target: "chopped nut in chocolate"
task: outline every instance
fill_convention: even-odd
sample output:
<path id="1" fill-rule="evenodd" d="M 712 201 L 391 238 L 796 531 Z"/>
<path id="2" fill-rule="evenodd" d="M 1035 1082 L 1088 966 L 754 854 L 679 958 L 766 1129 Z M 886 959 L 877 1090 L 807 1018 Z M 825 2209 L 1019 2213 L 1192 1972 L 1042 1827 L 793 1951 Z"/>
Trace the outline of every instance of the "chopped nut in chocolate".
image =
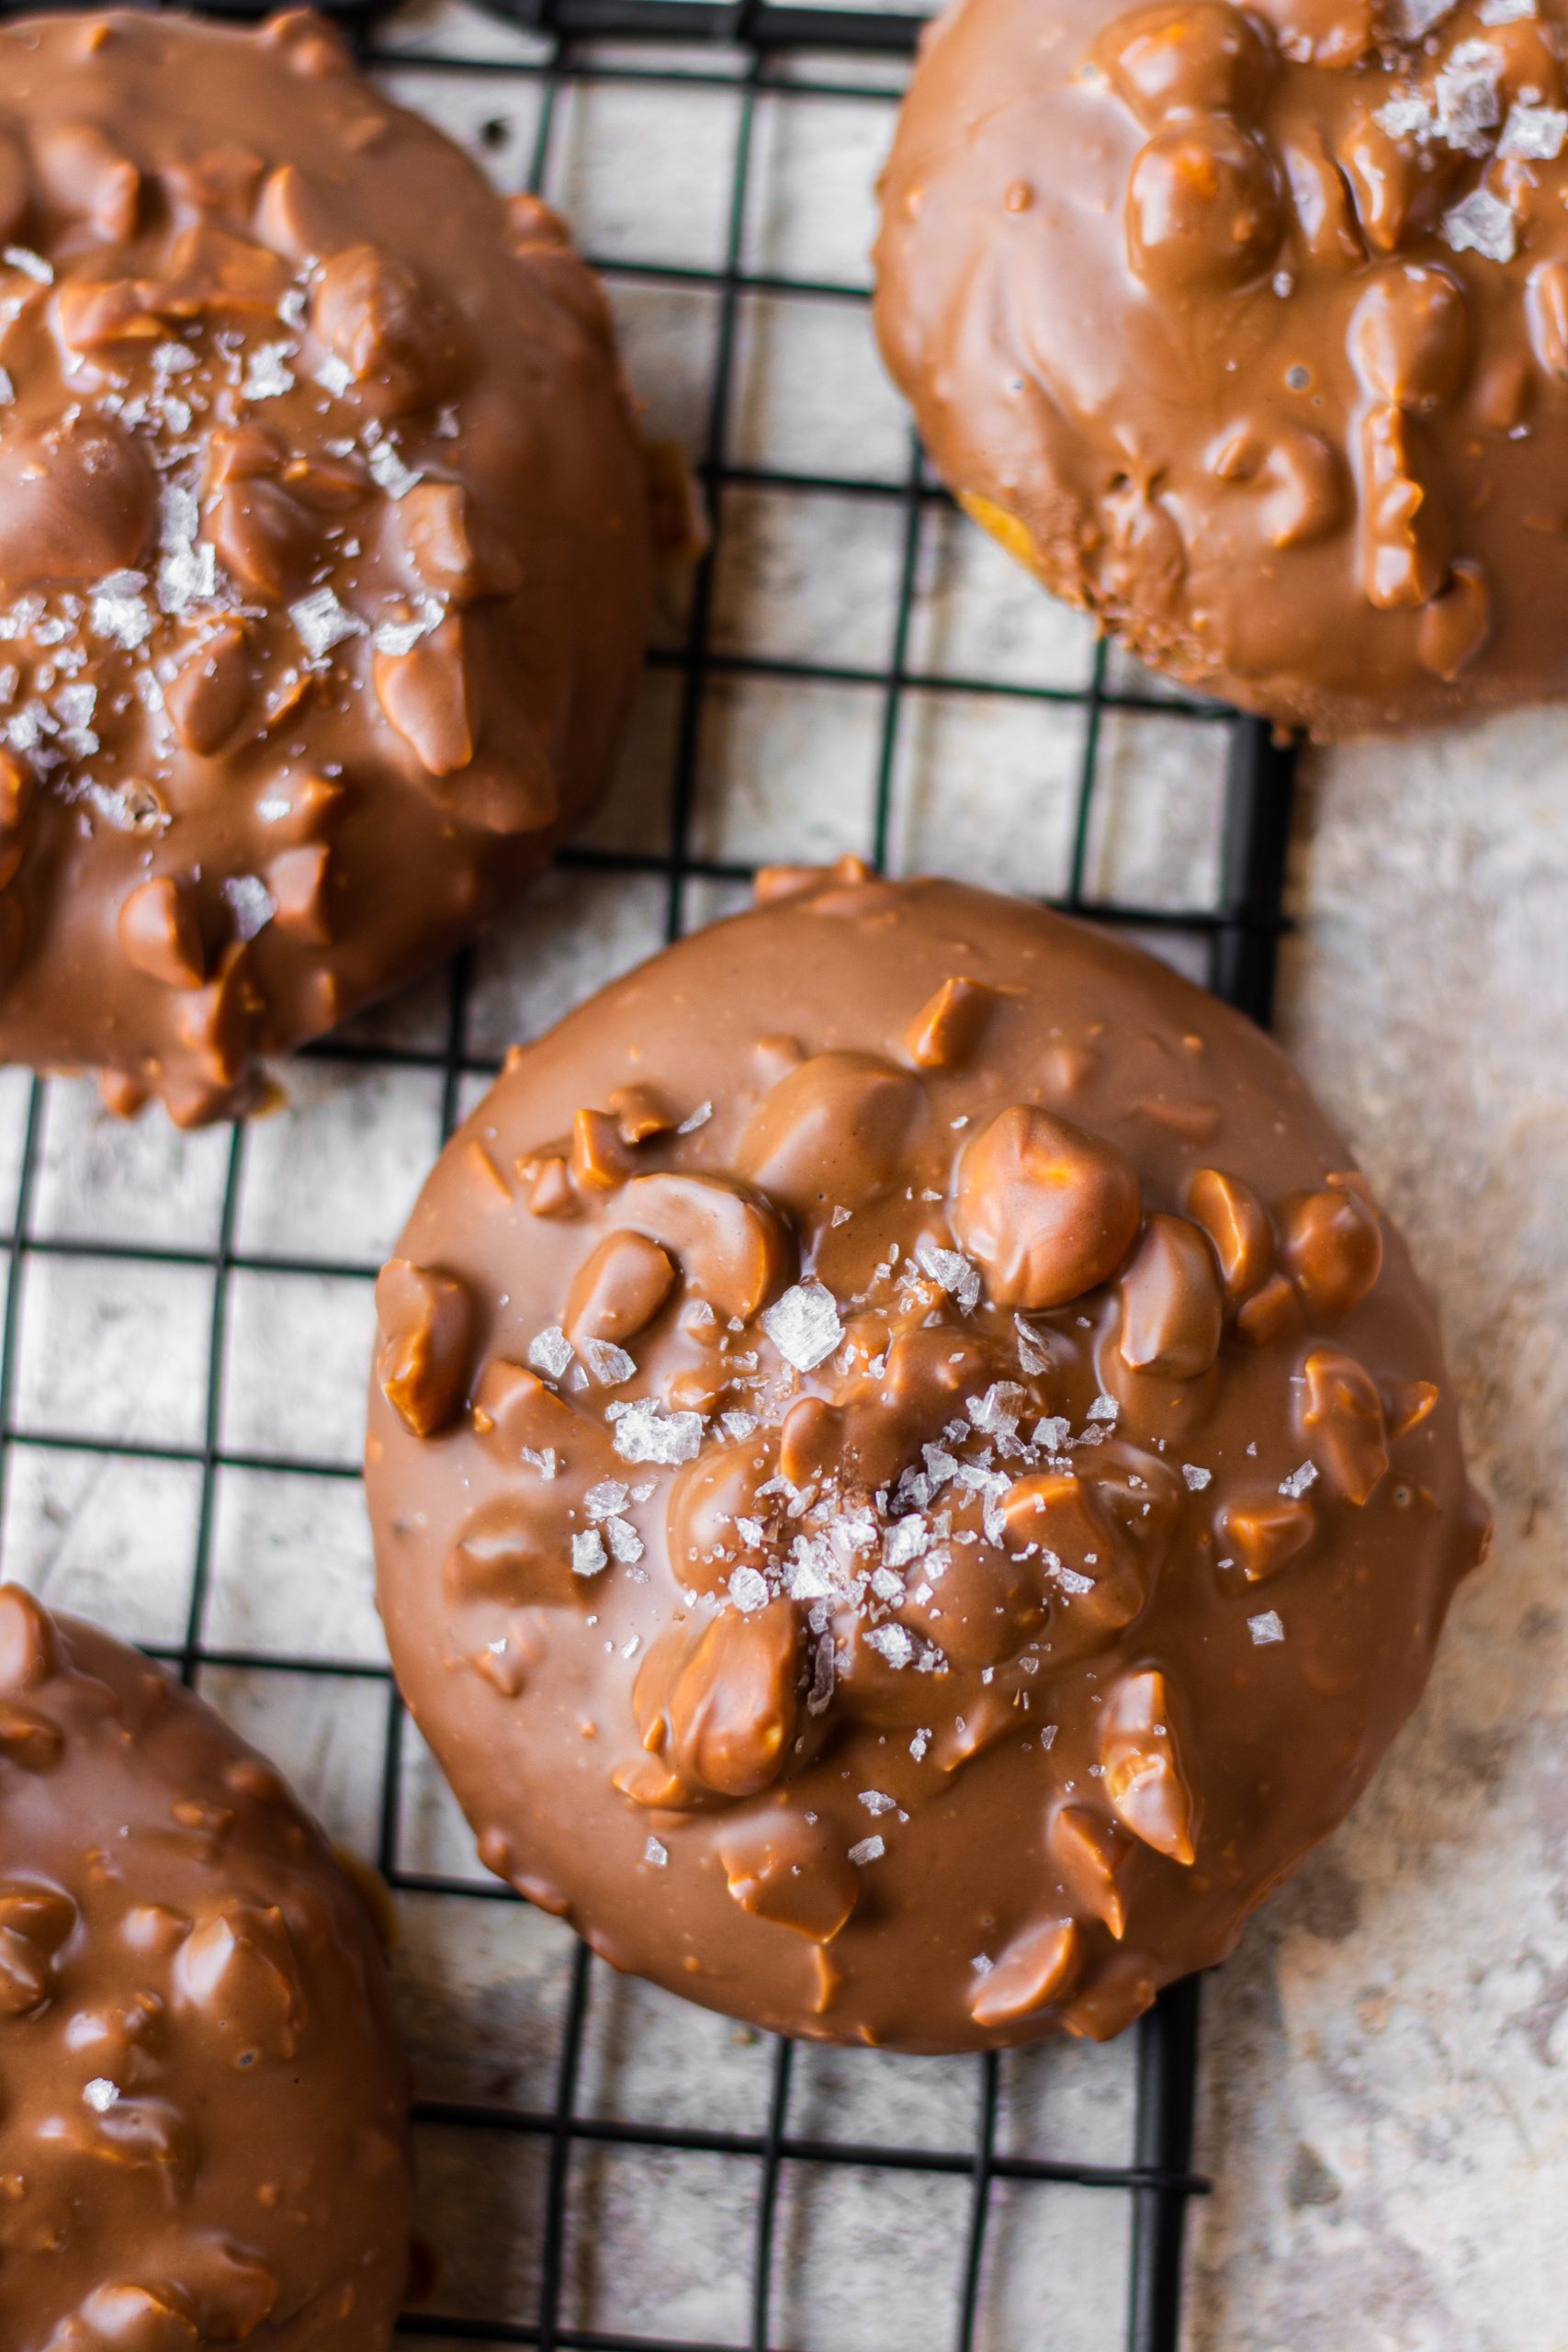
<path id="1" fill-rule="evenodd" d="M 163 13 L 107 12 L 6 21 L 0 45 L 0 1056 L 42 1067 L 99 1066 L 117 1108 L 156 1094 L 185 1125 L 244 1112 L 266 1095 L 265 1064 L 470 938 L 594 802 L 637 671 L 651 564 L 644 477 L 604 299 L 553 214 L 530 197 L 503 202 L 451 141 L 364 84 L 333 28 L 300 12 L 247 32 Z"/>
<path id="2" fill-rule="evenodd" d="M 0 1586 L 0 2332 L 8 2352 L 160 2352 L 249 2343 L 286 2351 L 386 2352 L 408 2274 L 411 2195 L 404 2069 L 377 1929 L 365 1899 L 276 1772 L 169 1676 L 96 1627 L 50 1611 L 17 1585 Z"/>
<path id="3" fill-rule="evenodd" d="M 944 883 L 886 884 L 850 863 L 829 874 L 766 876 L 758 910 L 682 942 L 520 1051 L 439 1162 L 378 1289 L 381 1330 L 366 1456 L 383 1611 L 400 1682 L 494 1866 L 615 1962 L 734 2014 L 790 2032 L 935 2051 L 1121 2029 L 1174 1976 L 1223 1956 L 1252 1905 L 1341 1818 L 1420 1690 L 1452 1588 L 1483 1546 L 1435 1325 L 1402 1246 L 1287 1062 L 1249 1023 L 1145 956 L 1024 904 Z M 592 1131 L 615 1146 L 581 1155 L 559 1139 Z"/>
<path id="4" fill-rule="evenodd" d="M 1328 738 L 1568 694 L 1568 652 L 1556 619 L 1568 591 L 1568 0 L 1428 0 L 1402 11 L 1386 0 L 959 0 L 929 31 L 885 181 L 876 317 L 886 362 L 914 406 L 935 461 L 970 512 L 1055 591 L 1090 610 L 1145 661 L 1206 691 Z"/>

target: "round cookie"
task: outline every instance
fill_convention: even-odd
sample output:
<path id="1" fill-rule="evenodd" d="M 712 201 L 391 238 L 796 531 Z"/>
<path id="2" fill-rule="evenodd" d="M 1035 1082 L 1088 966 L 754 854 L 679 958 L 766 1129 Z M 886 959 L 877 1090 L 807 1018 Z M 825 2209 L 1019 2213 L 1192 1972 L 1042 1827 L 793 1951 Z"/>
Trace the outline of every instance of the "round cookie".
<path id="1" fill-rule="evenodd" d="M 243 1112 L 266 1094 L 263 1057 L 287 1050 L 437 961 L 482 926 L 595 801 L 637 673 L 651 579 L 646 481 L 603 295 L 553 214 L 529 197 L 504 203 L 447 138 L 368 87 L 323 19 L 297 12 L 254 32 L 141 11 L 7 21 L 0 32 L 0 1057 L 48 1068 L 99 1065 L 118 1109 L 154 1093 L 184 1125 Z"/>
<path id="2" fill-rule="evenodd" d="M 1326 738 L 1427 722 L 1568 693 L 1568 652 L 1556 616 L 1568 593 L 1568 542 L 1550 518 L 1568 494 L 1568 119 L 1562 64 L 1565 0 L 1260 0 L 1249 10 L 1219 0 L 963 0 L 931 30 L 885 177 L 875 318 L 886 362 L 913 405 L 935 463 L 965 505 L 1054 590 L 1087 608 L 1144 660 L 1196 687 Z"/>
<path id="3" fill-rule="evenodd" d="M 1024 903 L 937 881 L 894 885 L 852 869 L 766 876 L 763 905 L 674 946 L 525 1048 L 446 1148 L 382 1278 L 367 1464 L 383 1612 L 398 1677 L 495 1871 L 571 1921 L 605 1957 L 716 2007 L 784 2031 L 936 2051 L 1121 2029 L 1167 1980 L 1223 1955 L 1252 1906 L 1342 1817 L 1420 1690 L 1453 1584 L 1483 1548 L 1437 1332 L 1404 1252 L 1297 1076 L 1259 1031 L 1146 956 Z"/>
<path id="4" fill-rule="evenodd" d="M 193 1695 L 101 1629 L 47 1611 L 18 1587 L 0 1585 L 0 2268 L 7 2352 L 186 2352 L 243 2342 L 270 2352 L 382 2352 L 408 2278 L 410 2202 L 404 2066 L 369 1908 L 278 1775 Z"/>

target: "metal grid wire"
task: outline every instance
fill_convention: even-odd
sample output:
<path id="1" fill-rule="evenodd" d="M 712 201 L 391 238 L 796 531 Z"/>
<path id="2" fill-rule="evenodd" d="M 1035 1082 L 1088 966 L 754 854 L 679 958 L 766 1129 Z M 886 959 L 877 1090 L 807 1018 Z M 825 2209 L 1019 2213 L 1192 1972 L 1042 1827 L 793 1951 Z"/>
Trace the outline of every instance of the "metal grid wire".
<path id="1" fill-rule="evenodd" d="M 335 1164 L 360 1108 L 411 1087 L 445 1135 L 497 1066 L 493 1019 L 476 1035 L 477 953 L 469 953 L 404 1018 L 368 1021 L 316 1050 L 288 1119 L 211 1137 L 142 1133 L 123 1170 L 75 1086 L 12 1077 L 0 1175 L 14 1203 L 0 1359 L 0 1532 L 8 1569 L 109 1619 L 202 1687 L 265 1745 L 290 1749 L 282 1690 L 309 1690 L 331 1715 L 372 1710 L 376 1858 L 401 1906 L 462 1906 L 460 1936 L 474 1936 L 475 1905 L 523 1907 L 493 1881 L 436 1865 L 409 1831 L 413 1741 L 373 1635 L 336 1646 L 320 1566 L 355 1498 L 358 1383 L 378 1248 L 336 1247 Z M 667 801 L 661 837 L 593 838 L 566 854 L 567 888 L 658 894 L 649 946 L 739 896 L 753 867 L 699 821 L 705 741 L 725 693 L 759 683 L 776 697 L 852 689 L 875 714 L 863 850 L 881 865 L 908 862 L 897 802 L 914 708 L 944 699 L 961 717 L 1001 698 L 1026 728 L 1071 716 L 1077 749 L 1056 808 L 1063 855 L 1054 901 L 1187 954 L 1223 995 L 1268 1020 L 1289 820 L 1290 759 L 1257 724 L 1175 695 L 1096 645 L 1082 677 L 1055 684 L 941 663 L 921 651 L 922 569 L 932 528 L 964 530 L 913 446 L 893 479 L 750 458 L 735 444 L 744 306 L 761 300 L 847 309 L 863 334 L 866 285 L 759 261 L 750 227 L 763 110 L 884 107 L 890 125 L 917 18 L 702 0 L 547 0 L 513 13 L 500 51 L 471 35 L 447 51 L 427 20 L 412 44 L 373 7 L 343 11 L 367 61 L 406 96 L 409 74 L 484 90 L 464 118 L 481 153 L 507 148 L 513 95 L 530 128 L 512 179 L 550 191 L 564 114 L 592 92 L 720 93 L 729 144 L 718 251 L 704 261 L 591 250 L 616 294 L 647 283 L 698 292 L 711 308 L 710 365 L 683 425 L 716 535 L 654 648 L 667 722 L 659 754 Z M 435 2283 L 403 2331 L 427 2342 L 536 2346 L 558 2352 L 767 2352 L 795 2340 L 783 2199 L 797 2177 L 943 2188 L 950 2241 L 911 2225 L 880 2245 L 889 2272 L 919 2268 L 925 2338 L 964 2351 L 1065 2343 L 1062 2312 L 1036 2308 L 1024 2334 L 991 2312 L 998 2197 L 1089 2189 L 1128 2209 L 1119 2317 L 1093 2351 L 1169 2352 L 1179 2338 L 1183 2215 L 1204 2184 L 1190 2172 L 1198 1999 L 1192 1984 L 1170 1990 L 1137 2030 L 1128 2140 L 1117 2162 L 1021 2149 L 998 2124 L 1005 2061 L 968 2060 L 944 2073 L 944 2132 L 840 2132 L 800 2118 L 803 2052 L 778 2041 L 750 2126 L 607 2112 L 583 2097 L 585 2051 L 615 1983 L 581 1945 L 562 1946 L 545 2095 L 446 2094 L 435 2065 L 416 2109 L 427 2168 L 441 2190 L 426 2221 Z M 585 2159 L 715 2159 L 741 2188 L 729 2334 L 688 2334 L 676 2293 L 626 2327 L 582 2320 L 572 2271 L 596 2208 Z M 738 641 L 721 612 L 740 503 L 817 499 L 891 515 L 893 614 L 880 659 L 774 650 Z M 1107 726 L 1125 713 L 1202 729 L 1215 797 L 1215 851 L 1202 902 L 1105 889 L 1094 882 Z M 299 1417 L 249 1405 L 246 1364 L 268 1331 L 264 1290 L 347 1298 L 349 1395 L 333 1444 L 304 1442 Z M 536 2249 L 523 2288 L 502 2263 L 450 2303 L 451 2251 L 520 2145 L 536 2159 L 501 2224 Z M 178 1604 L 143 1600 L 144 1560 L 187 1547 L 190 1568 Z M 335 1826 L 330 1757 L 308 1747 L 285 1758 Z M 245 1552 L 246 1532 L 291 1553 L 270 1602 Z M 406 1204 L 423 1167 L 405 1122 L 387 1184 Z M 438 1986 L 415 2050 L 474 2031 L 443 2012 Z M 679 2037 L 713 2026 L 674 2004 L 675 2079 L 682 2077 Z M 279 1234 L 286 1158 L 305 1173 Z M 938 856 L 966 821 L 955 809 L 936 821 Z M 288 1370 L 307 1393 L 320 1374 L 301 1347 Z M 106 1565 L 71 1577 L 70 1559 L 98 1545 Z M 579 959 L 577 989 L 604 975 Z"/>

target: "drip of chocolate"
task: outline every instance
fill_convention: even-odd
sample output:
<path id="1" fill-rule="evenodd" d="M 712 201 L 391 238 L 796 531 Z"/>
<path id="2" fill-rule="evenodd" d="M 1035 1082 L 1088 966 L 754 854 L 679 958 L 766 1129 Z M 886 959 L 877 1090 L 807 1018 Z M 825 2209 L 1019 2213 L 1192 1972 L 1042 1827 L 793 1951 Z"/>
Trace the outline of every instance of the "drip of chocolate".
<path id="1" fill-rule="evenodd" d="M 1087 607 L 1145 661 L 1201 689 L 1329 739 L 1563 695 L 1568 663 L 1556 617 L 1568 589 L 1568 129 L 1562 0 L 1267 0 L 1248 12 L 1224 1 L 964 0 L 931 29 L 886 176 L 875 318 L 884 352 L 942 471 L 969 510 L 1056 592 Z"/>
<path id="2" fill-rule="evenodd" d="M 164 2352 L 252 2342 L 286 2351 L 386 2352 L 408 2274 L 411 2198 L 404 2067 L 375 1925 L 366 1900 L 274 1770 L 168 1676 L 95 1626 L 48 1611 L 18 1586 L 0 1586 L 0 2304 L 7 2352 Z"/>
<path id="3" fill-rule="evenodd" d="M 45 1067 L 99 1065 L 115 1108 L 157 1094 L 184 1125 L 243 1112 L 267 1094 L 264 1063 L 428 967 L 474 933 L 594 803 L 638 669 L 650 566 L 645 479 L 603 296 L 553 214 L 530 197 L 503 203 L 450 141 L 369 88 L 324 20 L 297 12 L 254 32 L 130 12 L 17 21 L 0 26 L 0 1056 Z"/>
<path id="4" fill-rule="evenodd" d="M 522 1049 L 440 1160 L 377 1292 L 381 1331 L 366 1457 L 383 1611 L 399 1680 L 496 1871 L 622 1966 L 778 2030 L 932 2052 L 1121 2030 L 1169 1978 L 1223 1956 L 1250 1908 L 1342 1817 L 1419 1691 L 1453 1585 L 1484 1548 L 1431 1309 L 1347 1151 L 1275 1046 L 1235 1013 L 1122 944 L 1021 903 L 942 882 L 886 883 L 849 865 L 765 876 L 758 910 L 683 941 Z"/>

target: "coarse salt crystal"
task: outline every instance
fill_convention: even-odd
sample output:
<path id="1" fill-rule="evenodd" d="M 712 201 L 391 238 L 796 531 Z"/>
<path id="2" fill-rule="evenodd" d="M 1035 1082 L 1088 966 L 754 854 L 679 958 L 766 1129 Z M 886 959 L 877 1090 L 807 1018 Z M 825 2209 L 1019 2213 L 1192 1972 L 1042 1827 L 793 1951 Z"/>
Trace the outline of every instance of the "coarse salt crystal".
<path id="1" fill-rule="evenodd" d="M 1459 43 L 1437 76 L 1435 136 L 1456 150 L 1474 155 L 1486 154 L 1492 142 L 1487 134 L 1495 130 L 1503 116 L 1499 83 L 1500 62 L 1495 50 L 1483 41 L 1470 40 Z"/>
<path id="2" fill-rule="evenodd" d="M 377 650 L 394 658 L 400 658 L 407 654 L 426 632 L 423 624 L 416 621 L 404 623 L 386 622 L 378 625 L 373 632 L 373 643 Z"/>
<path id="3" fill-rule="evenodd" d="M 1181 1466 L 1183 1478 L 1190 1490 L 1196 1492 L 1204 1490 L 1211 1483 L 1213 1475 L 1211 1469 L 1196 1464 L 1184 1463 Z"/>
<path id="4" fill-rule="evenodd" d="M 754 1434 L 759 1425 L 755 1416 L 739 1409 L 731 1409 L 720 1416 L 719 1427 L 724 1434 L 734 1442 L 743 1442 Z"/>
<path id="5" fill-rule="evenodd" d="M 1452 11 L 1457 0 L 1397 0 L 1394 11 L 1394 30 L 1406 40 L 1418 40 Z"/>
<path id="6" fill-rule="evenodd" d="M 596 1482 L 584 1495 L 584 1506 L 591 1519 L 597 1520 L 609 1517 L 625 1510 L 628 1498 L 628 1490 L 623 1483 L 612 1479 Z"/>
<path id="7" fill-rule="evenodd" d="M 287 362 L 292 355 L 292 345 L 280 342 L 259 346 L 250 354 L 245 375 L 241 387 L 242 395 L 253 401 L 280 397 L 293 388 L 296 379 Z"/>
<path id="8" fill-rule="evenodd" d="M 602 1535 L 595 1527 L 572 1534 L 570 1541 L 571 1566 L 574 1574 L 585 1577 L 598 1575 L 608 1564 L 608 1555 Z"/>
<path id="9" fill-rule="evenodd" d="M 635 1374 L 637 1367 L 634 1358 L 625 1350 L 614 1344 L 593 1338 L 585 1338 L 581 1343 L 581 1352 L 592 1375 L 602 1386 L 614 1386 L 622 1385 Z"/>
<path id="10" fill-rule="evenodd" d="M 143 598 L 147 584 L 144 574 L 123 571 L 106 578 L 94 592 L 90 607 L 90 626 L 94 632 L 130 650 L 141 645 L 151 634 L 152 620 Z"/>
<path id="11" fill-rule="evenodd" d="M 559 1326 L 544 1328 L 531 1342 L 527 1351 L 527 1362 L 534 1370 L 558 1380 L 563 1377 L 573 1359 L 573 1349 Z"/>
<path id="12" fill-rule="evenodd" d="M 885 1839 L 879 1834 L 874 1834 L 850 1846 L 848 1857 L 852 1864 L 862 1867 L 883 1857 L 886 1851 Z"/>
<path id="13" fill-rule="evenodd" d="M 755 1567 L 742 1566 L 734 1570 L 728 1587 L 730 1599 L 742 1613 L 750 1614 L 766 1605 L 769 1599 L 769 1589 L 765 1578 Z"/>
<path id="14" fill-rule="evenodd" d="M 668 1850 L 656 1837 L 649 1835 L 645 1844 L 644 1860 L 654 1867 L 666 1868 L 669 1859 Z"/>
<path id="15" fill-rule="evenodd" d="M 1568 132 L 1568 111 L 1541 105 L 1528 105 L 1518 101 L 1511 108 L 1499 142 L 1498 154 L 1506 158 L 1534 160 L 1554 160 L 1562 153 Z"/>
<path id="16" fill-rule="evenodd" d="M 614 1449 L 622 1459 L 632 1462 L 654 1462 L 673 1466 L 694 1459 L 702 1448 L 703 1419 L 696 1411 L 678 1411 L 664 1418 L 656 1400 L 643 1399 L 626 1406 L 607 1408 L 615 1421 Z"/>
<path id="17" fill-rule="evenodd" d="M 1060 1453 L 1065 1449 L 1070 1435 L 1070 1420 L 1065 1416 L 1058 1415 L 1042 1418 L 1035 1425 L 1032 1436 L 1032 1442 L 1053 1453 Z"/>
<path id="18" fill-rule="evenodd" d="M 874 1817 L 896 1810 L 896 1801 L 889 1795 L 878 1790 L 873 1789 L 860 1792 L 860 1802 Z"/>
<path id="19" fill-rule="evenodd" d="M 1050 1371 L 1050 1359 L 1037 1335 L 1020 1314 L 1014 1314 L 1014 1325 L 1020 1365 L 1026 1374 L 1037 1376 Z"/>
<path id="20" fill-rule="evenodd" d="M 843 1331 L 836 1302 L 824 1284 L 810 1279 L 788 1290 L 761 1316 L 762 1327 L 781 1354 L 798 1370 L 810 1371 L 833 1354 L 842 1340 Z"/>
<path id="21" fill-rule="evenodd" d="M 929 1547 L 931 1538 L 929 1527 L 919 1514 L 910 1514 L 895 1520 L 886 1529 L 883 1543 L 883 1561 L 890 1569 L 906 1566 L 923 1555 Z"/>
<path id="22" fill-rule="evenodd" d="M 330 588 L 323 588 L 289 606 L 290 616 L 312 660 L 321 660 L 338 644 L 351 638 L 367 633 L 365 622 L 344 608 Z"/>
<path id="23" fill-rule="evenodd" d="M 334 353 L 328 353 L 319 362 L 314 371 L 315 381 L 334 397 L 340 397 L 347 391 L 354 380 L 353 372 L 344 361 Z"/>
<path id="24" fill-rule="evenodd" d="M 1422 141 L 1432 131 L 1434 118 L 1432 104 L 1425 94 L 1414 91 L 1397 95 L 1374 112 L 1372 120 L 1389 138 L 1396 140 L 1410 136 Z"/>
<path id="25" fill-rule="evenodd" d="M 1089 1408 L 1087 1418 L 1089 1422 L 1113 1423 L 1119 1417 L 1121 1408 L 1117 1400 L 1107 1393 L 1100 1393 Z"/>
<path id="26" fill-rule="evenodd" d="M 608 1538 L 610 1550 L 616 1562 L 624 1566 L 634 1566 L 643 1559 L 645 1549 L 644 1543 L 635 1527 L 626 1519 L 617 1516 L 609 1518 L 604 1523 L 604 1532 Z"/>
<path id="27" fill-rule="evenodd" d="M 271 922 L 276 911 L 276 902 L 264 881 L 257 876 L 239 876 L 227 878 L 222 885 L 223 895 L 232 911 L 237 936 L 243 942 L 254 938 Z"/>
<path id="28" fill-rule="evenodd" d="M 889 1623 L 870 1630 L 864 1637 L 867 1645 L 879 1653 L 891 1668 L 905 1668 L 914 1657 L 914 1643 L 907 1629 L 898 1623 Z"/>
<path id="29" fill-rule="evenodd" d="M 922 1761 L 928 1750 L 931 1735 L 929 1727 L 920 1727 L 916 1730 L 909 1742 L 909 1753 L 916 1761 Z"/>
<path id="30" fill-rule="evenodd" d="M 1286 1636 L 1281 1620 L 1277 1611 L 1268 1611 L 1250 1616 L 1247 1621 L 1252 1642 L 1258 1646 L 1282 1642 Z"/>
<path id="31" fill-rule="evenodd" d="M 929 1238 L 923 1238 L 917 1243 L 913 1253 L 919 1267 L 965 1312 L 972 1310 L 978 1303 L 981 1293 L 979 1271 L 960 1252 L 943 1248 Z"/>
<path id="32" fill-rule="evenodd" d="M 1517 224 L 1510 208 L 1484 188 L 1476 188 L 1444 216 L 1440 227 L 1444 239 L 1455 253 L 1472 250 L 1488 259 L 1505 263 L 1513 257 L 1517 247 Z"/>
<path id="33" fill-rule="evenodd" d="M 395 501 L 402 498 L 423 479 L 421 473 L 408 467 L 390 437 L 383 436 L 371 440 L 367 435 L 367 464 L 373 480 L 385 493 Z"/>
<path id="34" fill-rule="evenodd" d="M 83 2094 L 85 2102 L 98 2113 L 107 2113 L 118 2101 L 120 2095 L 118 2086 L 110 2079 L 104 2077 L 95 2077 L 85 2084 Z"/>
<path id="35" fill-rule="evenodd" d="M 1292 1498 L 1299 1498 L 1315 1481 L 1318 1475 L 1315 1464 L 1309 1459 L 1304 1462 L 1280 1482 L 1278 1492 Z"/>
<path id="36" fill-rule="evenodd" d="M 712 1118 L 714 1106 L 711 1101 L 704 1101 L 676 1128 L 677 1135 L 684 1136 L 697 1131 Z"/>
<path id="37" fill-rule="evenodd" d="M 1028 1401 L 1026 1392 L 1015 1383 L 994 1382 L 979 1397 L 970 1396 L 966 1401 L 966 1412 L 975 1428 L 986 1434 L 995 1436 L 1012 1436 L 1016 1431 L 1020 1414 Z"/>

